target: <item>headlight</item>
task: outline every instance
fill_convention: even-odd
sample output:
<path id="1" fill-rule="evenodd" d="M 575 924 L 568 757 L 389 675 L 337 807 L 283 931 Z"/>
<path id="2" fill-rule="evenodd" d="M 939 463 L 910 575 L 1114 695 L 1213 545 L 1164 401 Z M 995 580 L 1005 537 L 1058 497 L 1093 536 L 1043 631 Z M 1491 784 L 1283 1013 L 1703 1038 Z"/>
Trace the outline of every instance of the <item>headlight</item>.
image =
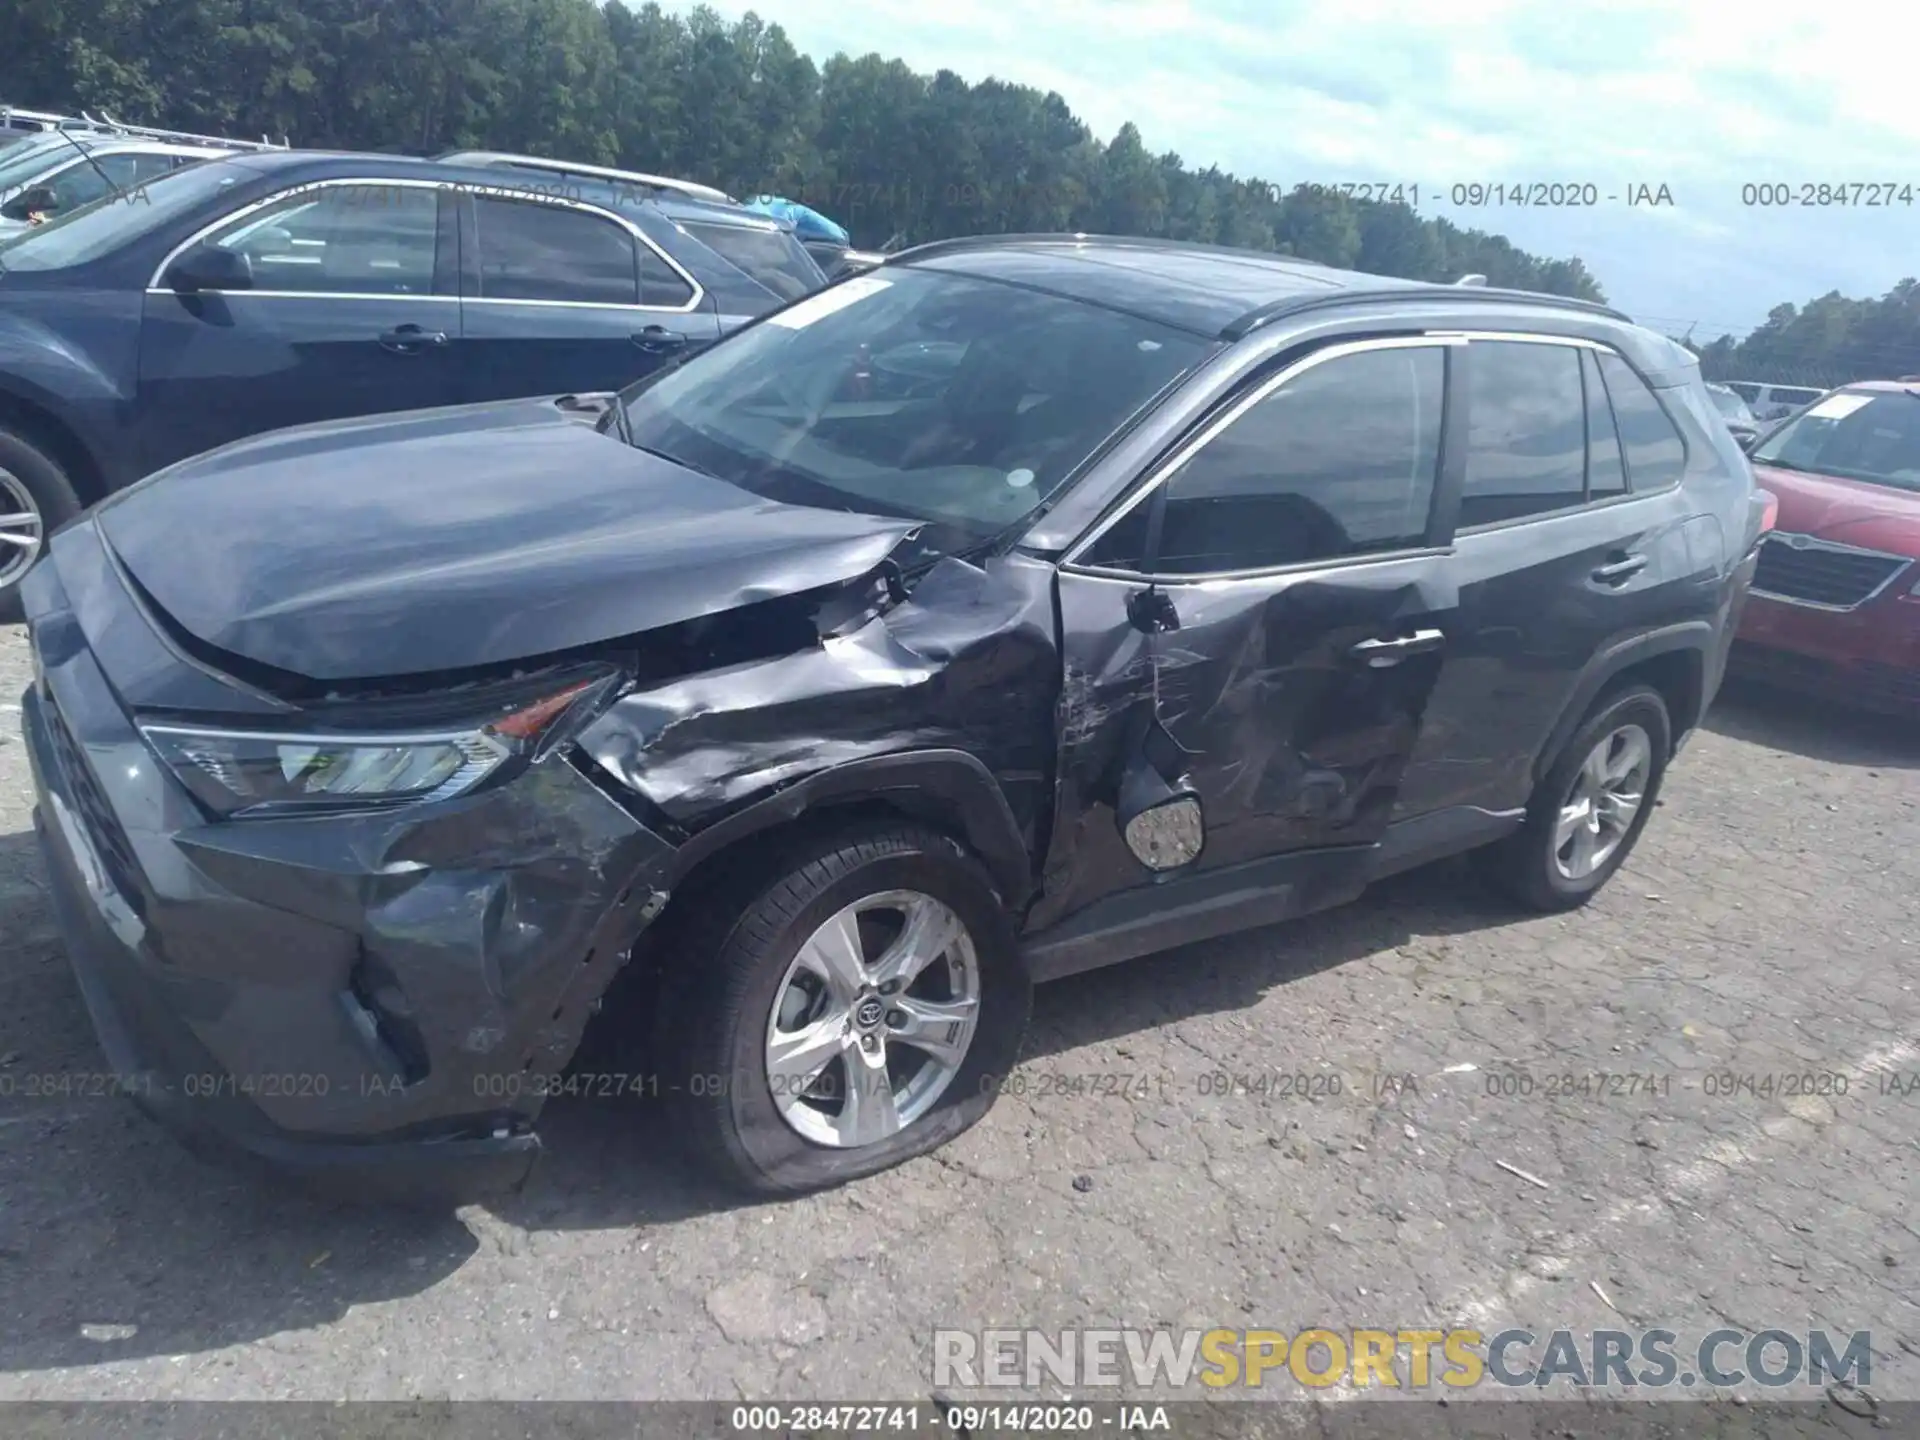
<path id="1" fill-rule="evenodd" d="M 600 681 L 588 680 L 469 729 L 420 733 L 299 733 L 235 730 L 146 722 L 140 728 L 148 741 L 194 795 L 216 813 L 229 817 L 369 809 L 416 801 L 449 799 L 473 789 L 507 762 L 530 753 L 553 722 L 591 690 L 604 688 Z"/>

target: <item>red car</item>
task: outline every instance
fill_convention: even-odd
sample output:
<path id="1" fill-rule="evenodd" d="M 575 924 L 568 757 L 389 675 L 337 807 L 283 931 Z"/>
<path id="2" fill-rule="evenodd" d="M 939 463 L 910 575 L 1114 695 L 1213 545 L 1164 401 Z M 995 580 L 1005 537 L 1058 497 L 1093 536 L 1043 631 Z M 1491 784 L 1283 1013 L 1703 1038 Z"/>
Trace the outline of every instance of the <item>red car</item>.
<path id="1" fill-rule="evenodd" d="M 1733 662 L 1742 670 L 1872 710 L 1920 714 L 1920 376 L 1895 381 L 1857 382 L 1832 391 L 1765 436 L 1750 452 L 1757 482 L 1779 500 L 1776 528 L 1764 539 Z"/>

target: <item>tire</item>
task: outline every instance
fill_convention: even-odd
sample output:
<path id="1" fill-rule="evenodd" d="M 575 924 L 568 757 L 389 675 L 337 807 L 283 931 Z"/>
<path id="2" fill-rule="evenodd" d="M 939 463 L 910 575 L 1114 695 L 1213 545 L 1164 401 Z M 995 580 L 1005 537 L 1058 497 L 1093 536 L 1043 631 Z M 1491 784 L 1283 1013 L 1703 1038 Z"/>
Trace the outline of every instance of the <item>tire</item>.
<path id="1" fill-rule="evenodd" d="M 1659 791 L 1671 753 L 1671 724 L 1664 700 L 1652 687 L 1633 685 L 1603 695 L 1535 789 L 1521 830 L 1474 856 L 1483 876 L 1507 895 L 1534 910 L 1551 913 L 1579 908 L 1599 891 L 1630 855 L 1658 800 Z M 1564 807 L 1577 804 L 1588 783 L 1582 773 L 1604 741 L 1612 746 L 1634 730 L 1644 737 L 1647 748 L 1645 779 L 1637 786 L 1641 799 L 1624 830 L 1598 863 L 1582 874 L 1577 852 L 1578 834 L 1563 847 L 1559 833 Z M 1624 763 L 1631 738 L 1608 754 L 1616 768 Z M 1601 805 L 1600 815 L 1618 814 L 1617 807 Z M 1578 828 L 1592 830 L 1590 821 Z"/>
<path id="2" fill-rule="evenodd" d="M 19 583 L 34 560 L 44 551 L 46 539 L 57 527 L 81 511 L 81 504 L 62 468 L 32 443 L 15 432 L 0 429 L 0 517 L 22 514 L 34 514 L 35 521 L 10 523 L 0 518 L 0 532 L 34 535 L 35 542 L 30 550 L 0 538 L 0 624 L 18 624 L 24 617 Z"/>
<path id="3" fill-rule="evenodd" d="M 951 837 L 912 824 L 873 821 L 823 830 L 682 898 L 687 919 L 657 951 L 667 968 L 657 1017 L 656 1052 L 662 1059 L 662 1090 L 683 1112 L 679 1132 L 698 1160 L 724 1182 L 757 1195 L 798 1194 L 873 1174 L 944 1145 L 983 1117 L 1016 1059 L 1030 1010 L 1031 986 L 1010 919 L 985 867 Z M 966 1008 L 960 977 L 972 975 L 974 1028 L 963 1052 L 917 1092 L 919 1065 L 935 1065 L 932 1055 L 896 1037 L 893 1026 L 909 1019 L 892 998 L 827 982 L 799 953 L 823 926 L 838 925 L 855 905 L 877 906 L 853 926 L 862 941 L 864 984 L 889 949 L 889 896 L 936 901 L 913 909 L 957 923 L 964 938 L 939 951 L 897 999 L 925 1016 L 924 1002 Z M 839 1048 L 816 1082 L 806 1080 L 806 1067 L 775 1077 L 768 1057 L 779 1036 L 840 1034 Z M 863 1141 L 851 1102 L 884 1091 L 904 1124 L 879 1138 Z M 898 1081 L 879 1082 L 897 1064 L 905 1072 Z M 873 1079 L 857 1081 L 862 1054 Z M 873 1020 L 870 1001 L 880 1003 L 884 1019 Z M 837 1124 L 846 1132 L 837 1141 L 826 1133 Z M 860 1110 L 865 1121 L 883 1112 Z"/>

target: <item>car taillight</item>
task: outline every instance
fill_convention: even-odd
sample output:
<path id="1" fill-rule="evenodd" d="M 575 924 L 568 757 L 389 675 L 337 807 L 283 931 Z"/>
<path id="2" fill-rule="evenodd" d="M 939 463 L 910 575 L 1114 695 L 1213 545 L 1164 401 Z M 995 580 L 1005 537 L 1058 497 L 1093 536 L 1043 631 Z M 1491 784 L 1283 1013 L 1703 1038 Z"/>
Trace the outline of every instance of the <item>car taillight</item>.
<path id="1" fill-rule="evenodd" d="M 1763 498 L 1763 507 L 1760 526 L 1760 534 L 1764 535 L 1775 529 L 1779 511 L 1779 500 L 1775 494 L 1765 489 L 1759 489 L 1758 494 Z"/>

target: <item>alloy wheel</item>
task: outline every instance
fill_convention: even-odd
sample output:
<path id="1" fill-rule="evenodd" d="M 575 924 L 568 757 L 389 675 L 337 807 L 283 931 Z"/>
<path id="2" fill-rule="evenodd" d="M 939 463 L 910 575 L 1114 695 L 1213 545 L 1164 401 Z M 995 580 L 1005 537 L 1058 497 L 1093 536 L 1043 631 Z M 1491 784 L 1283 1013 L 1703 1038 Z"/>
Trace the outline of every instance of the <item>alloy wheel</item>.
<path id="1" fill-rule="evenodd" d="M 1586 880 L 1608 863 L 1619 850 L 1643 805 L 1653 760 L 1652 743 L 1646 731 L 1635 723 L 1614 729 L 1594 747 L 1576 773 L 1559 811 L 1554 836 L 1554 863 L 1561 877 L 1571 881 Z"/>
<path id="2" fill-rule="evenodd" d="M 765 1067 L 776 1108 L 788 1125 L 805 1139 L 825 1147 L 858 1148 L 882 1142 L 920 1120 L 946 1091 L 964 1063 L 979 1021 L 981 966 L 966 927 L 948 905 L 919 891 L 900 890 L 865 896 L 829 918 L 801 945 L 776 991 L 765 1042 Z"/>
<path id="3" fill-rule="evenodd" d="M 22 576 L 38 556 L 44 541 L 44 522 L 36 502 L 23 481 L 7 470 L 0 468 L 0 587 L 10 585 Z"/>

